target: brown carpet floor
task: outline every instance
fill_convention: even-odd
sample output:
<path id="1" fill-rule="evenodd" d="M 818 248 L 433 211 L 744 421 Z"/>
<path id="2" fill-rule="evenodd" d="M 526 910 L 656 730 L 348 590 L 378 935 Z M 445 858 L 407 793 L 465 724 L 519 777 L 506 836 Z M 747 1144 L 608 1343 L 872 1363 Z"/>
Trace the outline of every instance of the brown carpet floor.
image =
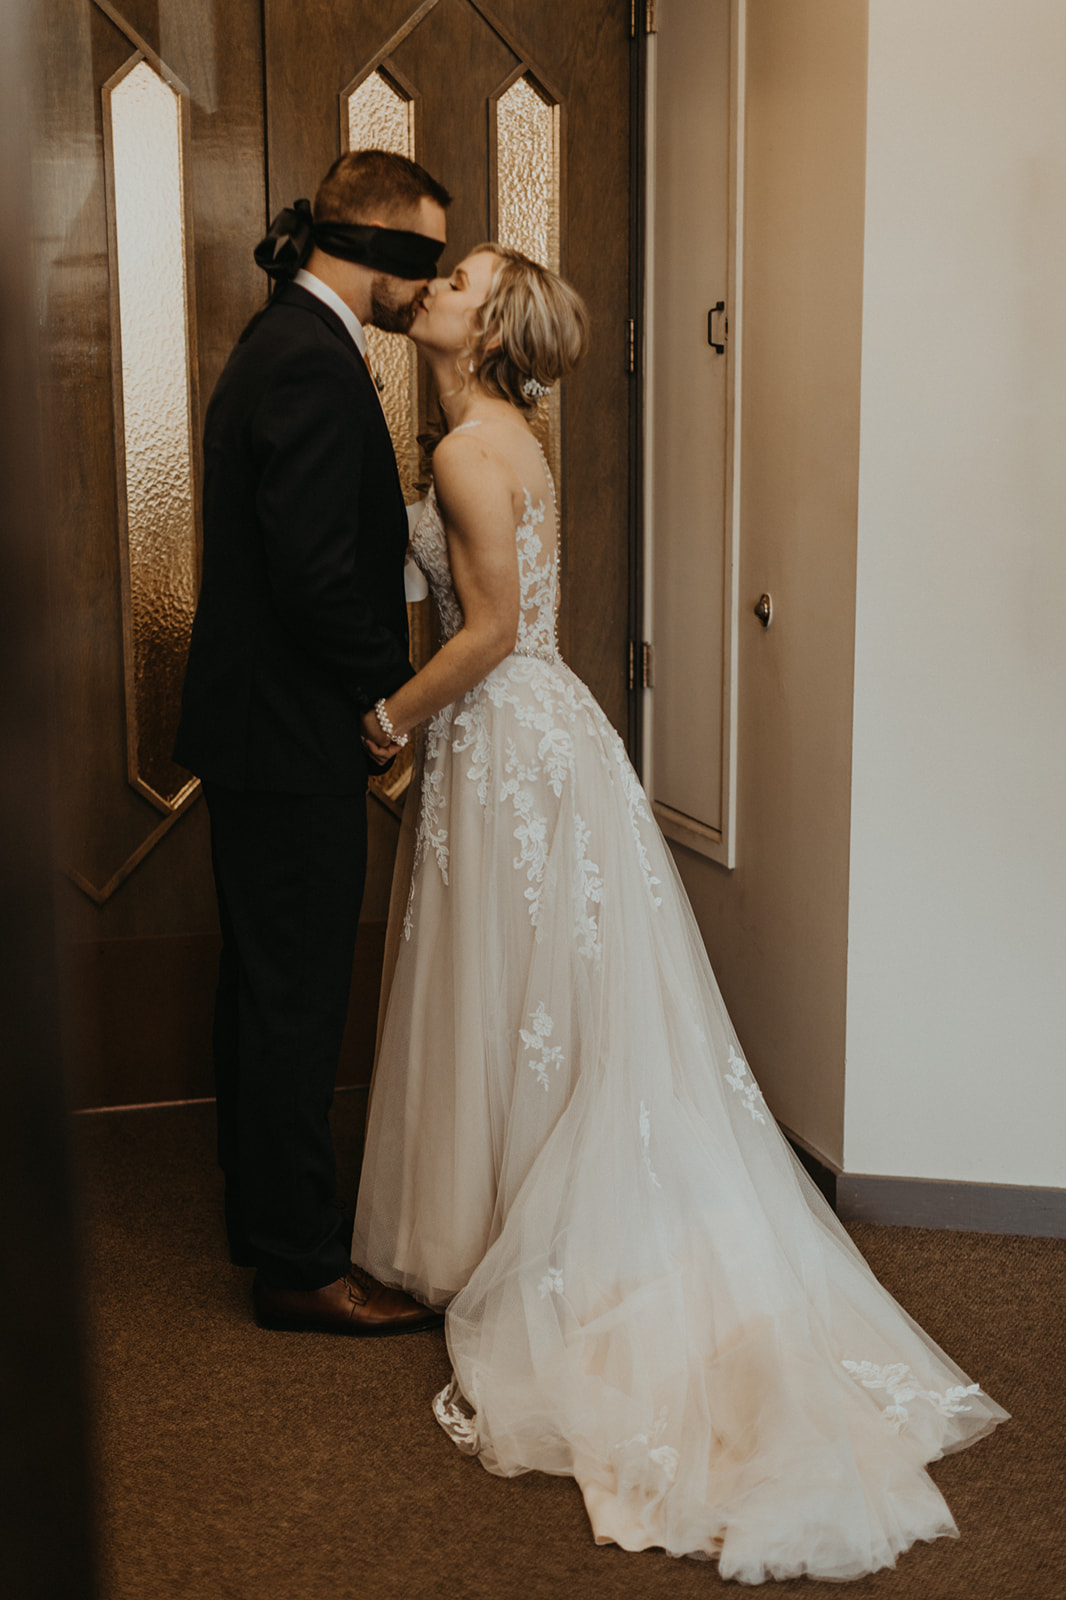
<path id="1" fill-rule="evenodd" d="M 533 1474 L 501 1481 L 458 1454 L 431 1417 L 430 1399 L 449 1374 L 442 1334 L 363 1342 L 258 1331 L 247 1308 L 250 1276 L 226 1260 L 219 1216 L 220 1183 L 213 1165 L 213 1106 L 185 1107 L 79 1117 L 75 1134 L 82 1162 L 103 1600 L 422 1600 L 533 1600 L 550 1597 L 686 1600 L 728 1590 L 713 1565 L 594 1545 L 575 1483 Z M 961 1539 L 917 1546 L 891 1571 L 845 1586 L 800 1580 L 767 1591 L 860 1600 L 1066 1600 L 1063 1455 L 1066 1250 L 1060 1241 L 859 1226 L 853 1234 L 881 1279 L 908 1309 L 1014 1417 L 994 1435 L 932 1469 L 960 1525 Z M 355 1178 L 361 1129 L 362 1095 L 339 1094 L 334 1119 L 341 1170 Z"/>

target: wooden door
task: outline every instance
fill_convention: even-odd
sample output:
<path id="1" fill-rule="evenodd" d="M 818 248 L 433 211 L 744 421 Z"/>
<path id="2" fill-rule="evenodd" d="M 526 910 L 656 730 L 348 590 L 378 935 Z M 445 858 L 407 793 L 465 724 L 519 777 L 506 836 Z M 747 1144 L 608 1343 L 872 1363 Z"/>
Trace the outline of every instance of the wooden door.
<path id="1" fill-rule="evenodd" d="M 35 140 L 36 255 L 55 543 L 50 578 L 55 674 L 55 776 L 59 914 L 68 974 L 70 1045 L 82 1104 L 127 1103 L 211 1094 L 210 1023 L 218 943 L 205 810 L 194 781 L 169 761 L 197 575 L 197 477 L 201 412 L 242 323 L 262 299 L 262 281 L 249 256 L 264 219 L 261 5 L 254 0 L 161 7 L 156 0 L 41 0 L 41 67 Z"/>
<path id="2" fill-rule="evenodd" d="M 623 731 L 627 718 L 629 315 L 629 8 L 619 0 L 503 0 L 494 16 L 473 0 L 264 0 L 199 0 L 163 7 L 158 0 L 41 0 L 42 65 L 36 145 L 37 256 L 57 540 L 51 574 L 60 921 L 68 969 L 70 1052 L 81 1071 L 76 1097 L 84 1105 L 139 1103 L 211 1094 L 210 1025 L 218 944 L 206 813 L 196 782 L 169 761 L 197 580 L 199 443 L 203 409 L 236 337 L 267 289 L 250 256 L 270 214 L 314 188 L 347 139 L 349 99 L 383 92 L 402 104 L 414 151 L 455 194 L 448 262 L 516 217 L 515 176 L 537 172 L 559 265 L 590 301 L 593 351 L 546 425 L 562 464 L 565 653 Z M 363 1081 L 369 1070 L 394 821 L 375 807 L 377 838 L 356 959 L 355 999 L 340 1081 Z M 549 172 L 525 147 L 532 119 L 553 142 Z M 426 394 L 406 351 L 407 396 Z M 415 414 L 399 419 L 413 437 Z"/>
<path id="3" fill-rule="evenodd" d="M 590 686 L 619 730 L 627 731 L 629 609 L 628 348 L 630 220 L 629 147 L 630 6 L 619 0 L 493 0 L 492 9 L 477 0 L 331 0 L 265 0 L 265 33 L 270 205 L 273 213 L 312 189 L 349 140 L 349 101 L 373 89 L 405 104 L 412 152 L 454 195 L 443 272 L 476 243 L 522 228 L 521 173 L 542 187 L 539 202 L 558 207 L 555 245 L 559 267 L 586 298 L 592 314 L 592 345 L 584 366 L 565 386 L 557 434 L 561 478 L 563 590 L 561 641 L 566 659 Z M 555 131 L 555 156 L 530 167 L 538 105 Z"/>

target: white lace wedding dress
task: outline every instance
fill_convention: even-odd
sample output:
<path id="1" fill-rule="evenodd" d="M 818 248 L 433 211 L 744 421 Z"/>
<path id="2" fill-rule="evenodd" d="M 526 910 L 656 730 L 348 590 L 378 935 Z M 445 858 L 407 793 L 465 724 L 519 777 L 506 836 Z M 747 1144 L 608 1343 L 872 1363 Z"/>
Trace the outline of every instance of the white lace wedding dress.
<path id="1" fill-rule="evenodd" d="M 373 1086 L 352 1256 L 383 1280 L 443 1308 L 454 1380 L 433 1405 L 455 1443 L 497 1475 L 536 1469 L 577 1478 L 597 1541 L 718 1559 L 721 1575 L 752 1583 L 804 1574 L 843 1580 L 888 1565 L 914 1541 L 957 1532 L 924 1464 L 979 1438 L 1006 1417 L 880 1287 L 779 1133 L 739 1047 L 673 863 L 616 731 L 558 653 L 556 533 L 550 479 L 530 491 L 517 533 L 522 611 L 516 648 L 479 686 L 433 718 L 425 732 L 413 867 Z M 448 636 L 462 624 L 433 492 L 412 539 Z"/>

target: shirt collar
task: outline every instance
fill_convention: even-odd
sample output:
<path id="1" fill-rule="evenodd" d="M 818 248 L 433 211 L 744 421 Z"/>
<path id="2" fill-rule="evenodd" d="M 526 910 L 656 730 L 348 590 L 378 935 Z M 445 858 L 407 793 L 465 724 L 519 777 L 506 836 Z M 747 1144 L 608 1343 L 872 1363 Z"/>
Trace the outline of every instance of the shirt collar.
<path id="1" fill-rule="evenodd" d="M 350 308 L 334 290 L 304 268 L 300 268 L 293 277 L 293 283 L 303 288 L 335 312 L 342 322 L 362 356 L 366 359 L 367 351 L 366 337 L 362 325 Z"/>

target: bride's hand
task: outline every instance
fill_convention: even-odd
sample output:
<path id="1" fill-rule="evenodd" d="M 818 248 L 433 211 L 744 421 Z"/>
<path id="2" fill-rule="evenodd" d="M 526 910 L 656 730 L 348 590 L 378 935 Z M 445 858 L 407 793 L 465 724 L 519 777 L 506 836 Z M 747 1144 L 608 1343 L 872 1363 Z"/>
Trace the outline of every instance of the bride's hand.
<path id="1" fill-rule="evenodd" d="M 367 711 L 362 718 L 362 743 L 370 759 L 378 765 L 383 765 L 399 753 L 401 746 L 395 742 L 391 743 L 387 740 L 373 711 Z"/>

